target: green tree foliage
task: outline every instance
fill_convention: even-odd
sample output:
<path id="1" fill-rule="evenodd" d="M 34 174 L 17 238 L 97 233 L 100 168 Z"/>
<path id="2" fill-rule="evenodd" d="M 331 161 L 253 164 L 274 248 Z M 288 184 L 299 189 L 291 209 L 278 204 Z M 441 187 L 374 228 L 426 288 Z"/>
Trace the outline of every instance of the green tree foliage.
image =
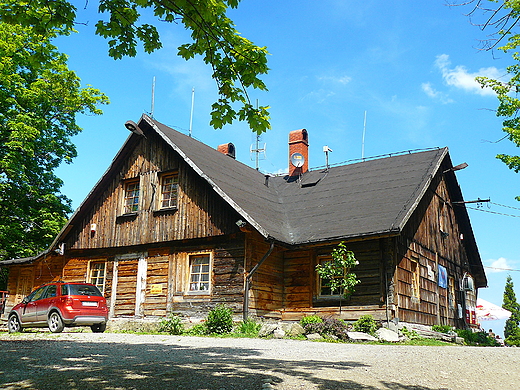
<path id="1" fill-rule="evenodd" d="M 140 22 L 140 18 L 143 13 L 152 11 L 158 22 L 180 23 L 191 32 L 192 42 L 181 45 L 178 49 L 178 55 L 187 60 L 199 54 L 205 63 L 211 66 L 213 70 L 212 76 L 218 85 L 219 100 L 213 104 L 210 124 L 216 128 L 221 128 L 237 119 L 245 121 L 254 132 L 260 134 L 270 128 L 268 106 L 253 107 L 248 94 L 248 89 L 268 90 L 259 76 L 268 72 L 266 48 L 257 46 L 241 35 L 227 16 L 228 7 L 237 8 L 240 0 L 103 0 L 96 2 L 74 2 L 63 0 L 23 0 L 0 0 L 0 20 L 10 23 L 33 27 L 42 34 L 50 29 L 59 29 L 62 34 L 68 34 L 74 30 L 77 14 L 76 3 L 86 6 L 97 3 L 99 13 L 105 17 L 96 23 L 96 34 L 108 39 L 109 55 L 115 59 L 136 55 L 138 43 L 142 43 L 145 52 L 152 52 L 162 47 L 159 34 L 155 26 Z"/>
<path id="2" fill-rule="evenodd" d="M 517 336 L 520 330 L 519 328 L 520 318 L 520 306 L 517 301 L 513 283 L 511 276 L 509 275 L 506 280 L 506 282 L 503 297 L 503 303 L 502 307 L 512 313 L 509 319 L 507 319 L 504 330 L 504 336 L 506 340 L 512 336 Z"/>
<path id="3" fill-rule="evenodd" d="M 473 22 L 484 30 L 495 29 L 490 38 L 483 41 L 483 48 L 487 50 L 498 49 L 511 54 L 514 64 L 506 68 L 507 74 L 500 80 L 491 79 L 486 77 L 478 77 L 477 80 L 483 88 L 491 88 L 497 95 L 499 105 L 496 111 L 496 116 L 504 118 L 503 125 L 503 130 L 506 134 L 505 138 L 513 142 L 516 146 L 520 148 L 520 101 L 518 93 L 520 92 L 520 55 L 517 50 L 520 45 L 520 33 L 518 33 L 518 23 L 520 19 L 520 0 L 470 0 L 459 4 L 466 6 L 470 3 L 473 7 L 470 13 Z M 511 169 L 518 173 L 520 172 L 520 156 L 500 154 L 496 156 Z M 485 15 L 481 21 L 477 19 L 480 14 Z M 516 200 L 520 200 L 519 195 Z"/>
<path id="4" fill-rule="evenodd" d="M 89 86 L 82 88 L 78 76 L 67 68 L 67 57 L 59 52 L 50 42 L 56 32 L 43 35 L 36 33 L 29 28 L 4 23 L 0 23 L 0 254 L 0 260 L 34 255 L 48 247 L 65 222 L 70 209 L 70 201 L 60 193 L 62 182 L 53 172 L 64 161 L 69 163 L 76 154 L 76 150 L 70 138 L 81 131 L 75 120 L 77 113 L 101 114 L 98 104 L 108 103 L 107 97 L 97 90 Z"/>
<path id="5" fill-rule="evenodd" d="M 331 252 L 332 260 L 317 265 L 316 270 L 320 277 L 325 280 L 330 287 L 332 292 L 338 291 L 341 294 L 347 297 L 354 292 L 354 287 L 360 282 L 357 278 L 355 273 L 351 272 L 351 269 L 355 267 L 358 263 L 353 252 L 347 249 L 345 244 L 342 242 Z"/>

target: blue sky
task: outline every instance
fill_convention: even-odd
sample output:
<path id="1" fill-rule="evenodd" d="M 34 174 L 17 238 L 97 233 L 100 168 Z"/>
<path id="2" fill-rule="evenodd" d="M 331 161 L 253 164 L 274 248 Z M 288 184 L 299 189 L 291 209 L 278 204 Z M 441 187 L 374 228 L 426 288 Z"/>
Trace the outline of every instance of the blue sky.
<path id="1" fill-rule="evenodd" d="M 268 47 L 270 73 L 263 78 L 270 92 L 250 92 L 251 100 L 270 106 L 272 129 L 261 137 L 261 145 L 266 145 L 266 152 L 260 163 L 260 170 L 272 173 L 287 171 L 288 162 L 287 140 L 289 131 L 306 127 L 309 133 L 310 151 L 310 168 L 324 165 L 323 145 L 327 145 L 334 151 L 328 156 L 331 164 L 361 158 L 365 111 L 366 117 L 364 156 L 369 157 L 409 150 L 448 146 L 454 165 L 467 161 L 469 167 L 456 173 L 466 201 L 491 198 L 491 203 L 468 210 L 488 278 L 489 288 L 480 290 L 480 297 L 501 305 L 506 275 L 511 274 L 519 295 L 520 272 L 501 269 L 520 270 L 518 235 L 520 220 L 520 203 L 513 198 L 520 193 L 520 177 L 495 158 L 496 153 L 519 154 L 519 150 L 506 140 L 496 143 L 503 135 L 500 119 L 495 117 L 496 97 L 476 84 L 473 77 L 480 75 L 503 78 L 507 64 L 511 64 L 510 54 L 478 50 L 480 42 L 491 32 L 482 32 L 467 18 L 468 8 L 447 6 L 444 0 L 414 1 L 397 0 L 392 2 L 377 0 L 358 2 L 342 0 L 301 1 L 242 0 L 240 7 L 229 13 L 240 32 L 258 45 Z M 126 120 L 138 120 L 143 113 L 150 113 L 152 81 L 156 77 L 154 118 L 185 133 L 189 129 L 192 87 L 195 91 L 193 136 L 212 147 L 232 141 L 237 149 L 237 159 L 254 167 L 249 150 L 255 139 L 244 123 L 237 123 L 216 131 L 209 126 L 210 105 L 217 99 L 216 87 L 210 76 L 212 71 L 198 59 L 187 62 L 176 56 L 176 48 L 189 40 L 189 34 L 178 25 L 159 24 L 164 48 L 150 55 L 141 52 L 137 57 L 115 61 L 108 57 L 106 40 L 92 34 L 98 17 L 94 10 L 95 2 L 89 2 L 87 10 L 79 12 L 78 34 L 57 40 L 58 48 L 69 55 L 69 65 L 86 84 L 99 88 L 111 98 L 111 105 L 104 107 L 104 115 L 96 117 L 80 116 L 78 120 L 84 131 L 74 139 L 79 155 L 73 164 L 62 166 L 57 173 L 65 181 L 63 192 L 78 206 L 104 172 L 128 135 L 124 125 Z"/>

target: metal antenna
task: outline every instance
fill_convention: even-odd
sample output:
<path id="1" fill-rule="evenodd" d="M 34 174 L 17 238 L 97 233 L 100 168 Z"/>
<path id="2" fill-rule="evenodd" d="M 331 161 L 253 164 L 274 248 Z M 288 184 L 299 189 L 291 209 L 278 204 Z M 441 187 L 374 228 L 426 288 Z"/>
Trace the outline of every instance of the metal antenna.
<path id="1" fill-rule="evenodd" d="M 263 148 L 259 148 L 261 147 L 259 145 L 261 137 L 257 132 L 256 137 L 255 144 L 255 148 L 251 147 L 250 153 L 255 153 L 255 166 L 256 170 L 259 170 L 259 154 L 261 153 L 265 153 L 265 143 Z M 256 102 L 257 110 L 258 108 L 259 102 L 257 98 Z"/>
<path id="2" fill-rule="evenodd" d="M 193 86 L 192 91 L 192 98 L 191 107 L 190 118 L 189 133 L 190 138 L 192 135 L 192 122 L 193 118 L 194 104 L 194 97 L 195 91 Z"/>
<path id="3" fill-rule="evenodd" d="M 365 142 L 366 124 L 366 119 L 367 113 L 365 110 L 364 115 L 364 125 L 363 129 L 362 144 L 362 155 L 361 157 L 363 161 L 364 159 L 364 146 Z"/>
<path id="4" fill-rule="evenodd" d="M 155 98 L 155 86 L 156 78 L 155 76 L 153 77 L 152 88 L 151 106 L 151 117 L 154 118 L 154 114 Z"/>

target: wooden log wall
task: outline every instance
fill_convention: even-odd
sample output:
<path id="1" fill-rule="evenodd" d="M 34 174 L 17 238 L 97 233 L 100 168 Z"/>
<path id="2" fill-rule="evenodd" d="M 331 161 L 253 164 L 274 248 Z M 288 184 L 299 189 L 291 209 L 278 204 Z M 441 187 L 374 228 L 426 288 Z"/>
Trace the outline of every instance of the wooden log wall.
<path id="1" fill-rule="evenodd" d="M 163 317 L 171 313 L 193 316 L 205 317 L 211 308 L 220 303 L 225 304 L 237 313 L 242 311 L 244 280 L 245 246 L 243 233 L 208 241 L 184 242 L 174 246 L 151 249 L 146 252 L 146 277 L 144 298 L 139 313 L 146 317 Z M 103 258 L 97 252 L 89 258 L 84 250 L 84 256 L 68 258 L 63 256 L 50 257 L 30 265 L 10 267 L 9 289 L 11 293 L 7 306 L 8 310 L 32 291 L 34 287 L 55 280 L 62 280 L 66 282 L 87 282 L 89 262 L 106 261 L 104 295 L 110 308 L 115 280 L 114 267 L 117 273 L 117 282 L 113 315 L 117 317 L 134 317 L 136 309 L 137 279 L 139 253 L 134 256 L 127 254 L 116 262 L 114 254 Z M 212 258 L 211 292 L 198 294 L 189 291 L 189 255 L 208 253 Z M 124 248 L 128 253 L 131 248 Z"/>
<path id="2" fill-rule="evenodd" d="M 235 223 L 237 215 L 213 190 L 208 183 L 199 177 L 174 151 L 155 135 L 140 141 L 133 151 L 116 173 L 111 172 L 112 180 L 103 188 L 98 188 L 92 198 L 99 199 L 90 208 L 82 220 L 76 222 L 68 236 L 66 244 L 66 249 L 80 249 L 118 247 L 222 235 L 239 231 Z M 160 176 L 166 172 L 178 172 L 178 210 L 159 210 L 160 184 Z M 124 216 L 123 206 L 125 183 L 134 179 L 140 182 L 139 209 L 136 214 Z M 91 233 L 91 224 L 96 224 L 96 233 Z"/>
<path id="3" fill-rule="evenodd" d="M 460 289 L 460 283 L 465 272 L 469 272 L 467 257 L 461 238 L 460 231 L 456 221 L 447 187 L 443 178 L 439 176 L 432 184 L 425 197 L 413 215 L 400 237 L 396 239 L 398 264 L 394 280 L 396 284 L 397 304 L 396 316 L 402 321 L 428 325 L 443 324 L 460 327 L 464 323 L 458 318 L 457 305 L 449 305 L 449 288 L 443 288 L 438 286 L 438 264 L 446 268 L 448 277 L 453 277 L 455 281 L 455 296 Z M 412 299 L 412 261 L 418 262 L 420 269 L 420 300 Z"/>
<path id="4" fill-rule="evenodd" d="M 270 306 L 265 305 L 261 308 L 274 310 L 280 308 L 287 310 L 330 306 L 336 308 L 339 304 L 339 300 L 335 299 L 328 300 L 324 299 L 318 299 L 318 276 L 315 269 L 321 255 L 330 255 L 335 246 L 331 245 L 325 247 L 318 247 L 295 250 L 287 250 L 283 252 L 283 260 L 276 259 L 278 264 L 283 264 L 283 270 L 274 264 L 267 269 L 270 273 L 270 279 L 266 279 L 265 283 L 273 285 L 268 288 L 273 289 L 277 280 L 273 280 L 273 275 L 280 279 L 283 275 L 283 303 Z M 360 264 L 353 269 L 361 283 L 357 285 L 354 293 L 348 301 L 343 301 L 342 305 L 362 306 L 382 305 L 384 293 L 382 256 L 379 239 L 347 243 L 348 249 L 353 251 Z"/>
<path id="5" fill-rule="evenodd" d="M 258 269 L 252 278 L 252 283 L 250 291 L 250 299 L 249 304 L 250 312 L 260 315 L 269 311 L 279 309 L 283 307 L 284 282 L 283 257 L 283 253 L 279 248 L 275 248 L 271 254 Z M 252 233 L 247 236 L 246 247 L 246 267 L 245 271 L 248 272 L 259 262 L 268 251 L 270 246 L 258 233 Z"/>

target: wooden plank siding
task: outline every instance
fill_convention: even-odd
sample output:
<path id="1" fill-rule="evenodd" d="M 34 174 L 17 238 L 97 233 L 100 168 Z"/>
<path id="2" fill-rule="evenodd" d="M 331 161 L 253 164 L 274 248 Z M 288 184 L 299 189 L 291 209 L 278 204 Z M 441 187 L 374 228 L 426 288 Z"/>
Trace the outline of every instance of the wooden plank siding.
<path id="1" fill-rule="evenodd" d="M 250 291 L 249 305 L 252 310 L 251 313 L 261 315 L 271 310 L 279 309 L 283 307 L 284 285 L 283 252 L 276 248 L 258 269 L 252 278 L 252 283 Z M 247 235 L 246 246 L 246 272 L 251 271 L 254 266 L 258 263 L 269 250 L 269 244 L 257 233 L 252 233 Z"/>
<path id="2" fill-rule="evenodd" d="M 461 236 L 455 217 L 449 193 L 444 178 L 438 177 L 433 183 L 401 235 L 396 239 L 398 262 L 395 277 L 396 288 L 398 297 L 395 315 L 402 321 L 429 325 L 442 324 L 461 327 L 464 325 L 458 317 L 456 305 L 451 307 L 448 303 L 448 288 L 438 287 L 438 265 L 446 268 L 448 277 L 454 277 L 457 292 L 464 273 L 468 271 L 467 256 L 462 243 Z M 420 269 L 420 300 L 412 299 L 412 278 L 411 273 L 412 261 L 418 262 Z"/>
<path id="3" fill-rule="evenodd" d="M 92 206 L 84 219 L 72 228 L 66 242 L 66 249 L 81 249 L 118 247 L 217 236 L 235 232 L 239 229 L 234 224 L 238 217 L 235 211 L 219 197 L 215 195 L 213 189 L 184 162 L 154 135 L 140 141 L 112 181 L 104 189 L 98 189 L 100 195 L 97 202 Z M 177 210 L 159 211 L 160 177 L 163 172 L 178 172 L 178 195 Z M 131 179 L 138 180 L 140 184 L 139 207 L 137 213 L 125 216 L 123 210 L 125 183 Z M 91 232 L 91 224 L 97 224 L 95 233 Z"/>

